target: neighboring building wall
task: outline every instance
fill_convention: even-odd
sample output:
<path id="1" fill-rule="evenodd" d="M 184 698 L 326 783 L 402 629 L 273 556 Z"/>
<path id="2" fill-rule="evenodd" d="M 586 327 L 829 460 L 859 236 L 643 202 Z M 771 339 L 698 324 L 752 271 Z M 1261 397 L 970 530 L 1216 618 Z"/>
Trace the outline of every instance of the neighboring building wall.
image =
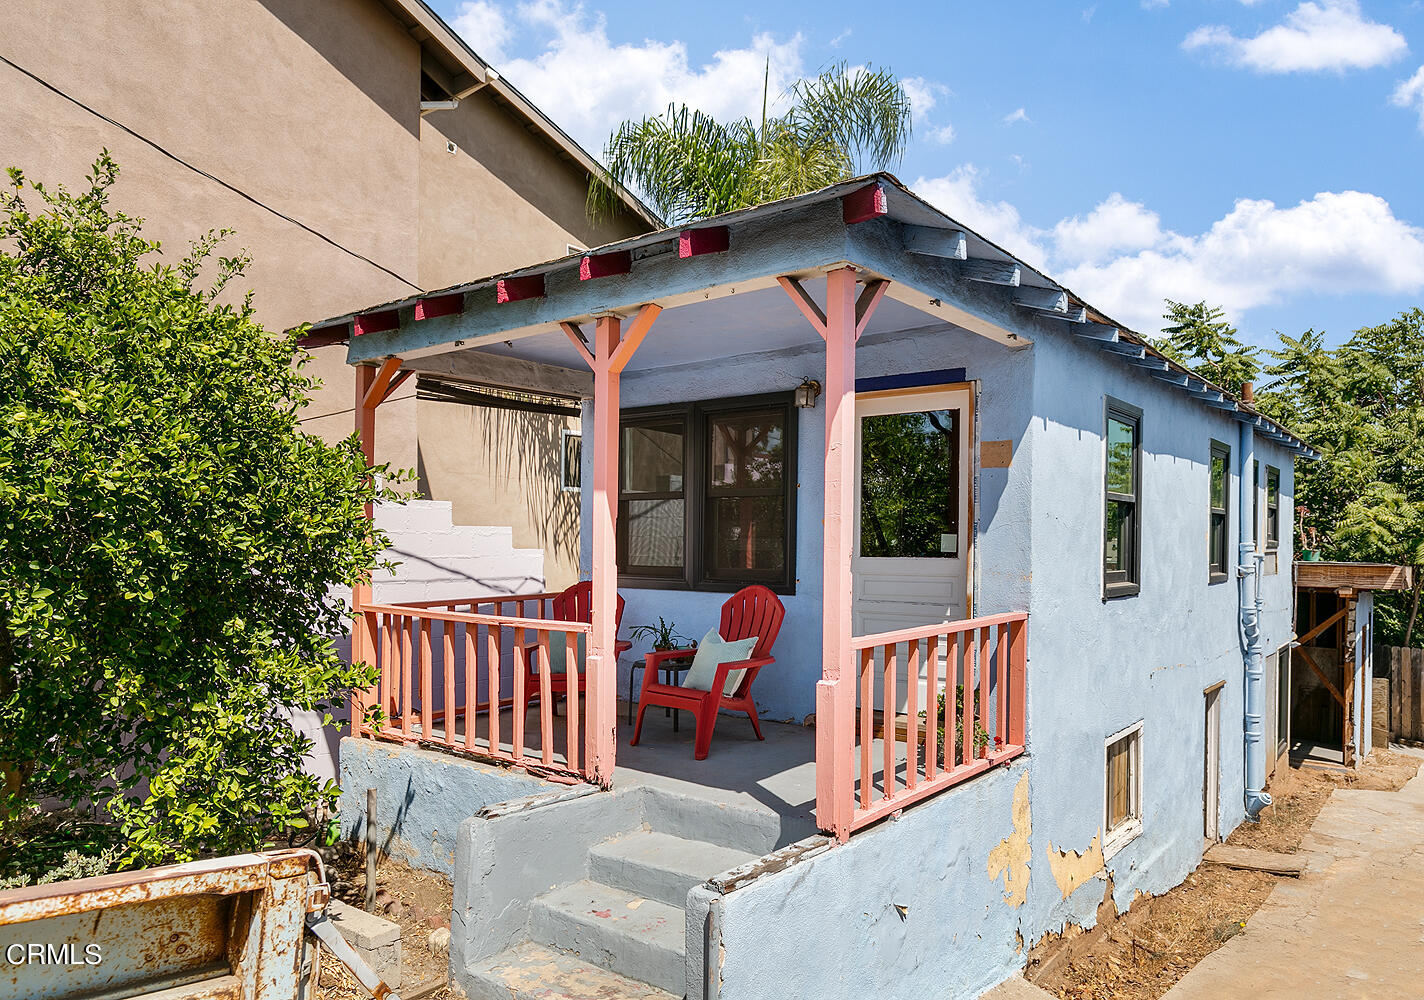
<path id="1" fill-rule="evenodd" d="M 1025 609 L 1028 603 L 1028 455 L 1020 449 L 1029 423 L 1028 406 L 1034 358 L 1029 350 L 1011 351 L 963 330 L 889 340 L 867 335 L 857 347 L 857 376 L 866 377 L 965 367 L 967 379 L 980 381 L 979 420 L 983 440 L 1014 440 L 1017 452 L 1011 468 L 987 470 L 981 479 L 977 516 L 981 526 L 976 561 L 980 571 L 974 609 L 980 613 Z M 825 398 L 813 409 L 797 410 L 796 593 L 781 597 L 788 611 L 774 650 L 776 665 L 759 673 L 752 693 L 765 719 L 800 722 L 815 711 L 815 686 L 821 675 L 822 544 Z M 622 397 L 626 407 L 790 391 L 808 374 L 825 370 L 824 347 L 818 346 L 746 356 L 718 362 L 623 374 Z M 698 638 L 719 621 L 721 607 L 731 593 L 619 587 L 626 601 L 622 638 L 631 626 L 664 618 L 674 622 L 683 634 Z M 582 564 L 585 575 L 591 571 L 591 490 L 584 490 Z M 619 661 L 619 696 L 627 691 L 628 672 L 649 647 L 642 642 Z M 584 483 L 592 483 L 592 435 L 584 433 Z M 584 406 L 585 428 L 593 426 L 592 406 Z"/>
<path id="2" fill-rule="evenodd" d="M 426 495 L 451 499 L 456 524 L 485 523 L 511 526 L 514 546 L 544 550 L 544 581 L 549 591 L 559 591 L 579 580 L 579 492 L 561 489 L 563 430 L 579 431 L 580 417 L 424 400 L 417 404 L 421 446 L 419 478 Z"/>
<path id="3" fill-rule="evenodd" d="M 185 160 L 373 262 L 361 260 L 175 161 L 15 71 L 0 64 L 0 167 L 20 166 L 31 178 L 76 189 L 101 149 L 109 148 L 122 169 L 112 205 L 146 220 L 145 235 L 162 241 L 170 263 L 208 229 L 234 229 L 222 252 L 249 251 L 253 259 L 245 281 L 235 283 L 225 297 L 236 302 L 251 287 L 258 321 L 275 330 L 563 255 L 570 244 L 592 246 L 645 232 L 648 224 L 627 210 L 596 226 L 585 216 L 586 173 L 482 89 L 454 109 L 419 115 L 421 47 L 378 0 L 234 0 L 219 7 L 124 0 L 83 5 L 37 0 L 5 20 L 6 56 L 96 111 L 115 119 Z M 520 520 L 499 520 L 514 505 L 502 500 L 489 510 L 477 475 L 448 479 L 451 492 L 429 496 L 452 501 L 462 523 L 513 525 L 519 545 L 548 545 L 553 580 L 572 578 L 578 534 L 561 501 L 525 511 Z M 423 461 L 453 467 L 468 456 L 449 452 L 439 429 L 418 431 L 413 380 L 380 407 L 376 459 L 412 471 Z M 340 343 L 312 348 L 308 372 L 323 381 L 304 412 L 305 428 L 333 442 L 354 431 L 354 377 Z M 536 466 L 544 457 L 536 453 L 520 461 Z"/>

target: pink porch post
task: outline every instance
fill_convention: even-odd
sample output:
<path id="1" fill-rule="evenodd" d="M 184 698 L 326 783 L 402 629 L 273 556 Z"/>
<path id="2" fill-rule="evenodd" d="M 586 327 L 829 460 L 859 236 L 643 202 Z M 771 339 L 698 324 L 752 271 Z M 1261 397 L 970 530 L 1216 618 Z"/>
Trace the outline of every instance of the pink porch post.
<path id="1" fill-rule="evenodd" d="M 587 722 L 585 730 L 585 771 L 602 787 L 611 787 L 615 758 L 616 736 L 616 615 L 617 591 L 616 528 L 618 481 L 620 375 L 662 308 L 651 303 L 642 307 L 622 337 L 622 321 L 616 316 L 600 317 L 596 322 L 593 352 L 583 352 L 594 373 L 593 485 L 592 508 L 592 626 L 587 663 Z M 564 328 L 576 345 L 581 343 L 570 325 Z"/>
<path id="2" fill-rule="evenodd" d="M 376 424 L 376 410 L 409 375 L 409 371 L 398 375 L 402 359 L 390 356 L 379 365 L 357 365 L 355 375 L 355 425 L 365 464 L 369 467 L 375 464 Z M 377 663 L 377 615 L 363 610 L 372 603 L 373 591 L 370 577 L 365 577 L 354 584 L 352 590 L 352 609 L 358 616 L 353 625 L 351 640 L 351 661 L 372 664 Z M 352 691 L 348 735 L 363 736 L 362 718 L 369 699 L 377 694 L 377 687 L 363 691 Z M 369 523 L 373 518 L 373 505 L 368 502 L 365 506 L 365 515 Z"/>
<path id="3" fill-rule="evenodd" d="M 823 529 L 823 675 L 817 685 L 816 772 L 818 825 L 844 841 L 850 836 L 854 814 L 854 768 L 856 677 L 852 671 L 852 588 L 851 565 L 854 524 L 855 442 L 855 344 L 889 285 L 882 280 L 872 282 L 857 296 L 856 270 L 846 265 L 827 274 L 827 304 L 823 313 L 797 280 L 785 277 L 779 279 L 788 296 L 826 342 L 824 504 Z"/>
<path id="4" fill-rule="evenodd" d="M 817 727 L 817 815 L 822 828 L 829 828 L 842 841 L 848 838 L 854 806 L 853 744 L 855 695 L 854 677 L 843 676 L 851 660 L 851 562 L 854 520 L 856 283 L 854 270 L 846 266 L 827 275 L 825 402 L 826 406 L 823 543 L 823 676 L 817 687 L 817 716 L 832 723 Z"/>

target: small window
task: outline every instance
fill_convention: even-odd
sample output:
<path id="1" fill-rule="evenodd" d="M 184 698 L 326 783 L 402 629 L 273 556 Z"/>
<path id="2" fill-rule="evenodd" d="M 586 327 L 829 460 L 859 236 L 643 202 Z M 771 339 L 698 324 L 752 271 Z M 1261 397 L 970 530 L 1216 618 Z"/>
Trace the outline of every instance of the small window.
<path id="1" fill-rule="evenodd" d="M 1279 549 L 1280 529 L 1280 469 L 1267 465 L 1266 472 L 1266 547 L 1268 551 L 1275 551 Z"/>
<path id="2" fill-rule="evenodd" d="M 581 433 L 565 429 L 562 433 L 561 468 L 561 485 L 563 490 L 577 492 L 581 490 Z"/>
<path id="3" fill-rule="evenodd" d="M 1140 542 L 1140 438 L 1141 410 L 1109 398 L 1106 409 L 1103 571 L 1103 599 L 1134 595 L 1139 592 Z"/>
<path id="4" fill-rule="evenodd" d="M 1228 514 L 1230 447 L 1214 440 L 1211 444 L 1209 472 L 1209 578 L 1211 583 L 1227 580 L 1228 536 L 1229 521 Z"/>
<path id="5" fill-rule="evenodd" d="M 1141 746 L 1142 722 L 1111 736 L 1105 741 L 1106 755 L 1104 832 L 1103 845 L 1105 857 L 1110 857 L 1140 833 L 1142 828 L 1141 787 Z"/>

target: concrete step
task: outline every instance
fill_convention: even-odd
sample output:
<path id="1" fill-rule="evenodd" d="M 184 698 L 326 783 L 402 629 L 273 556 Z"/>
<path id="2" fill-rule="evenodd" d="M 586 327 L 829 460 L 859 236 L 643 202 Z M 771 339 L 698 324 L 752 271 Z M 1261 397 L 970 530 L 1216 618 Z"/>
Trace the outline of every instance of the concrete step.
<path id="1" fill-rule="evenodd" d="M 608 970 L 645 982 L 680 996 L 685 992 L 685 916 L 683 908 L 588 880 L 557 888 L 533 901 L 528 931 L 533 940 L 577 955 Z"/>
<path id="2" fill-rule="evenodd" d="M 683 987 L 679 985 L 675 995 L 658 988 L 609 971 L 591 963 L 582 957 L 531 943 L 523 943 L 489 960 L 468 968 L 461 984 L 473 1000 L 674 1000 L 683 996 Z"/>
<path id="3" fill-rule="evenodd" d="M 690 840 L 658 832 L 639 832 L 606 841 L 591 848 L 589 854 L 589 873 L 591 878 L 604 884 L 681 908 L 685 905 L 688 890 L 713 876 L 757 859 L 753 854 L 700 841 Z"/>

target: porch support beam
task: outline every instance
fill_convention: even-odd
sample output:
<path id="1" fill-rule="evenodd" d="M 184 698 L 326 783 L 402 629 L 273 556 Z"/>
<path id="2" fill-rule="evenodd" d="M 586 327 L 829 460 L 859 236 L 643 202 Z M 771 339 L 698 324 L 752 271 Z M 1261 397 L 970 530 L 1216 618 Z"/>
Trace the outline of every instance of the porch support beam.
<path id="1" fill-rule="evenodd" d="M 366 391 L 357 402 L 363 413 L 368 409 L 373 412 L 371 419 L 374 420 L 374 409 L 387 399 L 393 389 L 392 382 L 401 367 L 402 359 L 398 357 L 387 357 L 375 372 L 372 380 Z M 360 366 L 363 370 L 369 366 Z M 371 432 L 374 434 L 374 425 Z M 368 460 L 368 465 L 373 463 Z"/>
<path id="2" fill-rule="evenodd" d="M 816 774 L 818 825 L 844 842 L 849 836 L 854 813 L 854 743 L 856 679 L 852 669 L 851 560 L 854 523 L 855 445 L 855 344 L 888 288 L 889 281 L 872 281 L 857 295 L 856 269 L 846 266 L 828 272 L 826 308 L 823 312 L 794 277 L 778 278 L 789 297 L 826 343 L 824 484 L 822 614 L 822 679 L 817 683 Z"/>
<path id="3" fill-rule="evenodd" d="M 616 521 L 619 457 L 620 376 L 662 309 L 649 303 L 638 311 L 625 335 L 620 317 L 609 315 L 596 319 L 591 365 L 594 375 L 592 448 L 593 480 L 591 522 L 592 550 L 592 626 L 586 666 L 587 676 L 585 743 L 585 770 L 589 778 L 606 788 L 612 785 L 616 745 L 616 612 L 617 598 Z M 577 343 L 581 339 L 571 324 L 561 324 L 569 338 Z"/>
<path id="4" fill-rule="evenodd" d="M 355 398 L 356 430 L 364 461 L 368 468 L 374 465 L 376 403 L 371 402 L 379 375 L 378 369 L 372 365 L 357 365 L 355 371 Z M 376 616 L 364 613 L 364 608 L 372 603 L 373 591 L 370 575 L 366 575 L 356 581 L 352 588 L 352 609 L 355 614 L 351 639 L 351 662 L 373 664 L 376 660 Z M 374 690 L 357 690 L 352 693 L 348 734 L 356 737 L 362 734 L 362 721 L 368 700 L 374 696 Z M 364 511 L 369 527 L 373 521 L 373 505 L 367 502 Z M 395 361 L 398 368 L 399 359 L 390 359 Z"/>
<path id="5" fill-rule="evenodd" d="M 590 349 L 586 338 L 579 326 L 571 322 L 565 321 L 559 323 L 561 329 L 592 371 L 595 366 L 595 359 Z"/>

